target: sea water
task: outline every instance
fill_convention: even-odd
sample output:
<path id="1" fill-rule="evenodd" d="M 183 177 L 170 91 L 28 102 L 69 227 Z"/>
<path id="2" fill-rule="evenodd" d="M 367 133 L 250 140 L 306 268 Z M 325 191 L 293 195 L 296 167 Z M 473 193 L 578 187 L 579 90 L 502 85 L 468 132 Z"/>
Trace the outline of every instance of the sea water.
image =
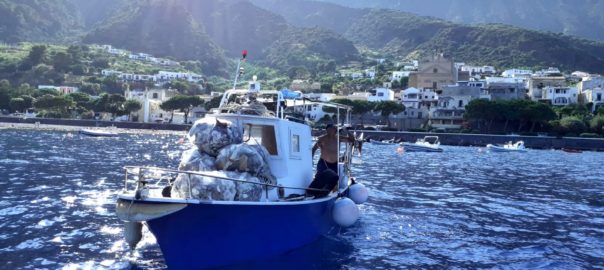
<path id="1" fill-rule="evenodd" d="M 604 267 L 604 153 L 588 152 L 574 154 L 550 150 L 531 150 L 526 153 L 490 153 L 478 147 L 444 147 L 444 153 L 400 153 L 395 145 L 377 145 L 365 144 L 361 158 L 355 160 L 353 175 L 370 189 L 370 200 L 360 207 L 361 219 L 351 228 L 333 230 L 330 234 L 313 243 L 277 257 L 231 266 L 225 269 L 402 269 L 406 268 L 463 269 L 489 268 L 512 269 L 584 269 Z M 23 130 L 0 130 L 0 269 L 166 269 L 161 252 L 152 235 L 147 230 L 136 250 L 131 251 L 122 236 L 122 223 L 114 214 L 116 194 L 123 188 L 123 165 L 143 165 L 176 168 L 181 154 L 189 145 L 178 143 L 184 133 L 169 135 L 123 134 L 115 138 L 93 138 L 62 132 Z"/>

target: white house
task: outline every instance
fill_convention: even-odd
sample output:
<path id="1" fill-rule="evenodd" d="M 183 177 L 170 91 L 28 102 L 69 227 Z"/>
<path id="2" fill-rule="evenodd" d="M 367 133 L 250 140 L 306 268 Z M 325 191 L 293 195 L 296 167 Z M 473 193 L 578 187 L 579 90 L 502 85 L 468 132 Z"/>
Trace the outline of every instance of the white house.
<path id="1" fill-rule="evenodd" d="M 445 87 L 441 95 L 438 96 L 438 105 L 430 110 L 430 123 L 433 128 L 440 129 L 460 129 L 463 122 L 463 115 L 465 111 L 465 106 L 472 100 L 480 98 L 483 87 L 482 83 L 487 83 L 485 82 L 458 82 L 458 84 Z"/>
<path id="2" fill-rule="evenodd" d="M 537 71 L 532 75 L 538 77 L 543 77 L 558 76 L 562 73 L 561 72 L 558 68 L 552 67 L 547 68 L 549 69 L 545 69 L 538 71 Z"/>
<path id="3" fill-rule="evenodd" d="M 79 88 L 77 87 L 65 86 L 60 86 L 44 85 L 40 85 L 39 84 L 38 89 L 49 89 L 54 90 L 61 93 L 62 94 L 66 95 L 67 94 L 75 93 L 79 91 Z"/>
<path id="4" fill-rule="evenodd" d="M 410 71 L 394 71 L 392 72 L 391 81 L 399 80 L 398 81 L 405 77 L 409 77 Z"/>
<path id="5" fill-rule="evenodd" d="M 578 102 L 578 88 L 560 87 L 548 87 L 543 88 L 542 95 L 542 100 L 549 101 L 551 105 L 556 106 L 563 106 L 571 104 L 574 104 Z"/>
<path id="6" fill-rule="evenodd" d="M 394 93 L 395 92 L 390 89 L 386 88 L 376 88 L 375 91 L 375 95 L 367 96 L 367 100 L 371 102 L 388 101 L 393 101 L 394 99 Z"/>
<path id="7" fill-rule="evenodd" d="M 161 104 L 177 94 L 177 90 L 167 89 L 153 89 L 144 91 L 134 90 L 135 91 L 126 90 L 124 96 L 128 99 L 133 99 L 138 101 L 142 104 L 142 108 L 137 112 L 133 114 L 137 116 L 139 122 L 151 123 L 154 122 L 168 122 L 170 118 L 170 112 L 163 111 L 160 107 Z M 182 122 L 185 119 L 177 119 L 177 114 L 175 113 L 174 123 Z"/>
<path id="8" fill-rule="evenodd" d="M 508 78 L 525 77 L 529 77 L 531 76 L 533 72 L 532 70 L 518 69 L 509 69 L 502 72 L 501 76 L 504 77 Z"/>
<path id="9" fill-rule="evenodd" d="M 160 71 L 155 75 L 155 79 L 158 81 L 168 81 L 178 79 L 182 79 L 186 80 L 190 82 L 197 82 L 202 80 L 203 78 L 201 75 L 193 73 L 181 72 Z"/>
<path id="10" fill-rule="evenodd" d="M 577 86 L 580 92 L 587 91 L 585 90 L 596 88 L 604 88 L 604 76 L 588 76 L 590 77 L 585 77 L 579 82 Z"/>
<path id="11" fill-rule="evenodd" d="M 465 65 L 461 66 L 461 71 L 468 72 L 472 76 L 476 75 L 489 74 L 494 74 L 496 73 L 496 69 L 492 66 L 474 66 Z"/>
<path id="12" fill-rule="evenodd" d="M 583 101 L 586 103 L 592 103 L 591 111 L 593 112 L 597 111 L 599 107 L 604 107 L 604 88 L 600 87 L 601 88 L 593 88 L 586 90 L 582 92 Z"/>

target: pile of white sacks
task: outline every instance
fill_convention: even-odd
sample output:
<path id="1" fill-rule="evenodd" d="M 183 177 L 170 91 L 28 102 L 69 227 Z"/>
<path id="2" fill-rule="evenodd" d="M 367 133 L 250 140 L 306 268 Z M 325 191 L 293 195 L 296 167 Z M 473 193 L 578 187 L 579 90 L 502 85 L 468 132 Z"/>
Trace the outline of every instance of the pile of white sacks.
<path id="1" fill-rule="evenodd" d="M 193 171 L 219 177 L 226 177 L 258 183 L 276 184 L 276 179 L 271 173 L 268 161 L 269 153 L 263 146 L 243 144 L 243 131 L 241 127 L 228 121 L 222 121 L 212 118 L 205 118 L 195 122 L 189 133 L 189 138 L 195 146 L 183 153 L 178 169 L 184 171 Z M 264 185 L 238 182 L 218 179 L 213 177 L 181 173 L 177 177 L 172 187 L 171 196 L 175 198 L 191 198 L 203 200 L 238 201 L 260 201 L 265 189 Z"/>

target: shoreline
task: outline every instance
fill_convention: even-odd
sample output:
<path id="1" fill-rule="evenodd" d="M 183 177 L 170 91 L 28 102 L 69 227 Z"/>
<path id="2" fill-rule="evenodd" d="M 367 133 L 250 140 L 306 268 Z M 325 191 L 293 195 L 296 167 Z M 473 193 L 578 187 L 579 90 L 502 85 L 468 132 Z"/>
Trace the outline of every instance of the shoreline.
<path id="1" fill-rule="evenodd" d="M 177 130 L 164 130 L 142 129 L 121 128 L 115 127 L 92 127 L 86 126 L 64 125 L 46 124 L 18 123 L 14 123 L 0 122 L 0 130 L 28 130 L 51 131 L 73 133 L 77 133 L 83 129 L 99 129 L 115 131 L 115 132 L 127 134 L 147 134 L 170 135 L 186 135 L 186 132 Z"/>
<path id="2" fill-rule="evenodd" d="M 523 140 L 527 148 L 540 149 L 551 149 L 572 148 L 587 151 L 604 151 L 604 138 L 557 137 L 545 136 L 492 135 L 488 134 L 441 133 L 397 131 L 382 131 L 361 130 L 357 132 L 365 133 L 365 138 L 380 140 L 394 139 L 398 141 L 413 142 L 426 136 L 439 136 L 442 145 L 459 146 L 478 146 L 483 147 L 489 144 L 504 144 L 510 141 L 516 141 Z M 78 132 L 82 129 L 110 129 L 119 133 L 134 134 L 148 134 L 185 135 L 192 125 L 124 122 L 118 122 L 91 120 L 67 119 L 29 118 L 0 117 L 0 130 L 9 129 L 41 130 L 71 132 Z M 313 130 L 312 135 L 319 135 L 322 131 Z"/>

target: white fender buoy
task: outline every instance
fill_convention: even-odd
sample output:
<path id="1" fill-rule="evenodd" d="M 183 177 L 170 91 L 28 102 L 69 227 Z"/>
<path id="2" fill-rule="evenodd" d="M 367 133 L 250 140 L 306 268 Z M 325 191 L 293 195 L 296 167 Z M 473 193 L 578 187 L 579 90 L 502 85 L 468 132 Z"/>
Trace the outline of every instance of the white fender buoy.
<path id="1" fill-rule="evenodd" d="M 343 227 L 347 227 L 352 225 L 358 220 L 359 216 L 359 211 L 357 206 L 351 199 L 347 198 L 340 198 L 334 203 L 332 215 L 335 222 L 339 225 Z"/>
<path id="2" fill-rule="evenodd" d="M 142 226 L 143 226 L 141 222 L 133 222 L 129 221 L 124 223 L 124 236 L 126 241 L 129 245 L 132 250 L 136 248 L 136 246 L 140 241 L 142 238 Z"/>
<path id="3" fill-rule="evenodd" d="M 362 204 L 366 202 L 368 198 L 368 191 L 366 187 L 363 184 L 359 183 L 355 183 L 349 187 L 349 196 L 347 196 L 357 204 Z"/>

